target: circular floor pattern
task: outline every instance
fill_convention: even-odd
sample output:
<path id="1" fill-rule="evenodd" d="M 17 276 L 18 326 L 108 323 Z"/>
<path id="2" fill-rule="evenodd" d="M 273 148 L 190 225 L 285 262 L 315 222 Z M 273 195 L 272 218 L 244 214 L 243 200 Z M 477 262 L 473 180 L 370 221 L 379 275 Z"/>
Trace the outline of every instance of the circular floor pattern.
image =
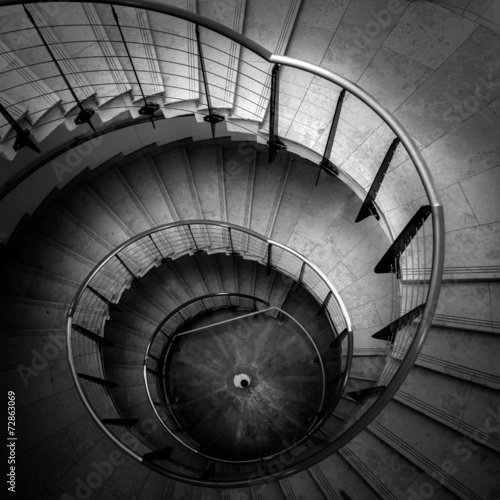
<path id="1" fill-rule="evenodd" d="M 180 349 L 170 351 L 167 365 L 166 384 L 170 400 L 176 399 L 175 416 L 191 437 L 214 456 L 229 460 L 249 460 L 274 454 L 288 447 L 305 433 L 321 402 L 323 378 L 320 365 L 312 362 L 316 359 L 316 352 L 311 341 L 291 319 L 280 324 L 275 319 L 265 315 L 255 318 L 238 318 L 232 311 L 218 311 L 211 317 L 201 319 L 203 329 L 179 337 L 175 342 Z M 230 319 L 234 321 L 214 326 L 205 325 Z M 190 324 L 191 328 L 200 328 L 200 324 Z"/>

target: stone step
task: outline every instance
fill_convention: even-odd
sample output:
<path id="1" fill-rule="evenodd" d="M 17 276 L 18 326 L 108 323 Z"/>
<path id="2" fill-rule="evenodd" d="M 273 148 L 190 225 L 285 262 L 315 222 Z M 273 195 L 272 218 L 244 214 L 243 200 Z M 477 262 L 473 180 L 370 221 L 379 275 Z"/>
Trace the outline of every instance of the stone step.
<path id="1" fill-rule="evenodd" d="M 202 252 L 194 257 L 194 262 L 197 268 L 198 273 L 201 274 L 203 282 L 209 293 L 219 293 L 224 291 L 223 286 L 217 261 L 214 254 L 210 255 L 204 252 Z M 219 259 L 222 260 L 223 255 L 219 253 Z"/>
<path id="2" fill-rule="evenodd" d="M 272 271 L 271 276 L 273 279 L 271 291 L 269 295 L 269 300 L 272 306 L 279 308 L 282 307 L 287 297 L 293 283 L 291 279 L 284 275 L 280 273 Z M 278 313 L 275 311 L 273 314 L 275 317 Z"/>
<path id="3" fill-rule="evenodd" d="M 46 209 L 47 220 L 45 218 L 34 222 L 34 229 L 43 235 L 47 239 L 85 259 L 96 264 L 112 250 L 112 245 L 96 236 L 95 234 L 82 224 L 62 207 L 58 205 L 52 205 Z"/>
<path id="4" fill-rule="evenodd" d="M 326 498 L 336 498 L 337 493 L 347 492 L 354 498 L 361 498 L 369 500 L 377 500 L 381 498 L 371 486 L 364 480 L 362 475 L 344 459 L 340 453 L 335 453 L 330 456 L 316 465 L 307 470 L 315 480 L 317 485 L 322 491 Z"/>
<path id="5" fill-rule="evenodd" d="M 91 4 L 80 4 L 74 7 L 67 5 L 58 5 L 57 15 L 52 15 L 44 9 L 43 15 L 50 24 L 55 35 L 64 45 L 70 56 L 78 61 L 78 65 L 81 71 L 86 74 L 89 81 L 97 93 L 96 98 L 99 107 L 118 96 L 130 92 L 132 88 L 125 72 L 111 42 L 108 37 L 95 6 Z"/>
<path id="6" fill-rule="evenodd" d="M 224 179 L 224 187 L 226 206 L 227 221 L 243 227 L 249 228 L 251 215 L 255 173 L 256 163 L 256 150 L 253 143 L 241 143 L 224 146 L 222 152 Z"/>
<path id="7" fill-rule="evenodd" d="M 199 89 L 198 60 L 194 27 L 191 23 L 166 15 L 155 13 L 149 13 L 148 18 L 151 34 L 155 48 L 159 66 L 163 80 L 163 84 L 166 89 L 166 101 L 169 112 L 168 116 L 175 116 L 179 114 L 185 114 L 184 108 L 186 103 L 193 103 L 199 99 Z M 169 4 L 192 12 L 196 12 L 196 0 L 169 0 Z"/>
<path id="8" fill-rule="evenodd" d="M 79 282 L 72 281 L 52 274 L 46 273 L 31 267 L 11 261 L 2 260 L 0 263 L 0 271 L 2 275 L 2 282 L 0 285 L 0 294 L 31 299 L 44 299 L 53 302 L 65 303 L 69 305 L 76 293 L 80 284 Z"/>
<path id="9" fill-rule="evenodd" d="M 16 47 L 16 51 L 26 64 L 35 67 L 37 75 L 60 97 L 62 110 L 66 114 L 72 111 L 78 112 L 77 103 L 54 64 L 50 55 L 26 14 L 20 8 L 16 7 L 17 12 L 12 12 L 13 18 L 9 26 L 4 25 L 4 29 L 9 28 L 17 30 L 23 29 L 23 39 L 20 45 L 15 33 L 2 35 L 3 40 L 8 44 L 12 40 Z M 44 16 L 44 9 L 33 6 L 26 6 L 41 32 L 44 40 L 49 46 L 75 94 L 80 102 L 90 100 L 91 104 L 96 93 L 85 74 L 82 73 L 77 61 L 72 59 L 65 45 L 59 40 L 54 32 L 50 27 Z"/>
<path id="10" fill-rule="evenodd" d="M 490 353 L 498 351 L 496 335 L 468 330 L 432 326 L 427 337 L 426 341 L 416 362 L 417 365 L 432 370 L 496 390 L 500 389 L 500 374 L 499 367 L 495 360 L 495 356 L 491 357 Z"/>
<path id="11" fill-rule="evenodd" d="M 451 491 L 460 497 L 481 498 L 493 491 L 498 491 L 500 487 L 499 479 L 494 475 L 489 474 L 488 470 L 496 470 L 499 466 L 499 454 L 478 443 L 483 439 L 478 437 L 488 432 L 485 428 L 485 420 L 478 422 L 479 433 L 475 437 L 474 443 L 460 433 L 430 418 L 423 414 L 395 401 L 391 401 L 384 410 L 369 427 L 371 431 L 391 447 L 431 476 L 437 474 L 443 487 Z M 442 465 L 445 460 L 452 461 L 453 467 L 448 474 L 442 474 Z M 491 428 L 491 422 L 499 416 L 495 414 L 488 422 Z M 433 436 L 433 440 L 425 439 L 429 434 Z M 459 454 L 461 459 L 456 459 Z M 462 460 L 466 456 L 468 460 Z"/>
<path id="12" fill-rule="evenodd" d="M 0 102 L 6 109 L 11 116 L 18 122 L 27 117 L 28 111 L 24 105 L 18 104 L 6 94 L 4 92 L 0 92 Z M 11 130 L 11 126 L 3 116 L 0 116 L 0 141 L 6 138 Z"/>
<path id="13" fill-rule="evenodd" d="M 315 479 L 310 472 L 306 470 L 292 476 L 279 481 L 280 486 L 285 494 L 286 498 L 301 498 L 296 495 L 307 495 L 307 498 L 314 500 L 325 500 L 329 497 L 324 496 L 322 489 L 319 486 Z"/>
<path id="14" fill-rule="evenodd" d="M 272 233 L 276 217 L 287 179 L 290 167 L 291 160 L 288 155 L 281 155 L 271 164 L 267 163 L 267 148 L 257 147 L 257 160 L 259 167 L 256 171 L 254 181 L 254 185 L 250 223 L 250 229 L 269 238 Z"/>
<path id="15" fill-rule="evenodd" d="M 122 41 L 120 33 L 110 7 L 106 5 L 96 5 L 95 9 L 111 44 L 122 68 L 132 89 L 131 93 L 133 101 L 139 106 L 143 106 L 142 94 L 148 97 L 157 95 L 163 97 L 165 90 L 150 24 L 148 13 L 141 9 L 117 6 L 115 8 L 126 45 Z M 133 68 L 127 53 L 127 48 L 133 62 Z M 137 78 L 133 69 L 137 72 Z"/>
<path id="16" fill-rule="evenodd" d="M 158 323 L 152 320 L 147 316 L 140 313 L 128 305 L 122 303 L 120 306 L 120 310 L 111 312 L 110 317 L 111 321 L 119 325 L 135 330 L 139 336 L 150 338 L 154 331 Z"/>
<path id="17" fill-rule="evenodd" d="M 150 321 L 154 323 L 159 323 L 171 310 L 166 307 L 163 303 L 151 297 L 149 294 L 145 293 L 143 287 L 136 285 L 126 290 L 121 299 L 120 304 L 126 306 L 143 316 L 149 318 Z"/>
<path id="18" fill-rule="evenodd" d="M 186 152 L 192 175 L 194 184 L 200 204 L 202 215 L 204 219 L 215 220 L 226 220 L 226 207 L 223 177 L 222 150 L 223 144 L 215 143 L 214 145 L 211 140 L 206 146 L 198 147 L 202 144 L 196 144 L 196 147 L 186 146 Z M 223 241 L 214 244 L 216 248 L 223 246 Z"/>
<path id="19" fill-rule="evenodd" d="M 454 377 L 418 367 L 414 367 L 395 396 L 398 402 L 408 406 L 432 419 L 436 420 L 442 424 L 460 432 L 465 436 L 476 439 L 480 434 L 483 422 L 478 419 L 477 414 L 482 413 L 485 417 L 499 407 L 500 403 L 497 391 L 480 386 L 464 380 L 458 380 Z M 483 432 L 484 437 L 481 433 L 481 444 L 486 446 L 497 452 L 500 448 L 499 432 Z M 432 387 L 432 392 L 427 388 Z"/>
<path id="20" fill-rule="evenodd" d="M 238 293 L 237 273 L 236 264 L 237 260 L 236 260 L 231 257 L 224 254 L 217 253 L 213 255 L 216 263 L 222 285 L 221 291 L 228 293 Z"/>
<path id="21" fill-rule="evenodd" d="M 258 2 L 248 3 L 245 14 L 245 22 L 243 30 L 243 34 L 268 49 L 275 53 L 281 54 L 285 52 L 301 3 L 299 0 L 281 0 L 269 8 Z M 263 61 L 248 50 L 242 49 L 240 55 L 240 62 L 239 66 L 240 74 L 231 116 L 238 118 L 262 121 L 266 113 L 270 91 L 271 75 L 271 65 Z M 262 19 L 261 12 L 262 7 L 266 9 L 266 16 Z"/>
<path id="22" fill-rule="evenodd" d="M 500 228 L 500 223 L 491 223 L 456 229 L 452 227 L 446 231 L 446 240 L 443 279 L 445 283 L 453 284 L 461 282 L 500 281 L 500 259 L 495 252 L 495 245 L 498 240 Z M 403 272 L 403 279 L 413 282 L 420 279 L 428 282 L 430 275 L 430 261 L 417 261 L 417 254 L 421 260 L 426 252 L 432 252 L 431 229 L 427 229 L 428 236 L 418 238 L 413 249 L 415 256 L 412 260 L 411 252 L 406 252 L 403 264 L 413 268 L 419 268 L 422 272 Z M 475 242 L 482 241 L 481 247 L 476 248 Z M 492 182 L 496 182 L 495 176 L 488 179 Z M 472 215 L 472 210 L 464 200 Z M 454 210 L 451 205 L 448 210 Z M 476 199 L 472 203 L 479 203 Z M 472 196 L 476 196 L 473 191 Z M 486 178 L 483 182 L 487 182 Z"/>
<path id="23" fill-rule="evenodd" d="M 20 447 L 29 449 L 19 454 L 20 459 L 29 464 L 33 471 L 31 481 L 24 482 L 15 490 L 19 496 L 27 498 L 34 497 L 39 494 L 38 488 L 42 488 L 45 493 L 51 488 L 49 495 L 61 496 L 68 491 L 73 493 L 77 486 L 74 479 L 85 472 L 84 479 L 89 472 L 93 460 L 104 460 L 113 448 L 110 442 L 102 439 L 102 435 L 91 424 L 87 425 L 85 409 L 75 390 L 72 389 L 63 393 L 40 400 L 39 402 L 24 409 L 18 408 L 16 412 L 17 421 L 25 433 L 26 438 L 23 444 L 19 443 Z M 36 465 L 41 463 L 42 457 L 50 469 L 46 471 Z M 57 446 L 58 453 L 47 453 L 51 446 Z M 35 422 L 28 422 L 35 415 L 40 415 Z M 86 443 L 82 446 L 81 440 L 82 430 Z M 94 451 L 89 455 L 87 454 L 90 449 Z M 85 450 L 85 445 L 90 447 Z M 87 457 L 82 462 L 82 457 Z M 52 420 L 54 424 L 48 424 Z"/>
<path id="24" fill-rule="evenodd" d="M 149 498 L 161 498 L 167 494 L 166 491 L 174 484 L 173 480 L 172 480 L 150 470 L 142 489 L 139 494 L 138 500 L 146 500 Z"/>
<path id="25" fill-rule="evenodd" d="M 72 189 L 68 195 L 61 199 L 59 203 L 63 209 L 78 226 L 92 234 L 111 250 L 120 244 L 134 236 L 134 232 L 127 227 L 107 204 L 88 184 L 82 184 Z M 143 273 L 151 266 L 157 257 L 146 250 L 144 244 L 138 242 L 130 245 L 119 253 L 120 257 L 125 259 L 132 272 L 136 274 Z M 145 252 L 149 259 L 139 258 L 134 255 L 137 251 L 140 255 Z"/>
<path id="26" fill-rule="evenodd" d="M 30 66 L 25 63 L 8 44 L 0 39 L 0 69 L 3 75 L 3 91 L 13 102 L 26 108 L 29 112 L 28 119 L 32 125 L 36 125 L 39 120 L 53 108 L 61 105 L 61 98 L 45 83 L 43 79 L 32 70 Z"/>
<path id="27" fill-rule="evenodd" d="M 203 45 L 203 53 L 207 75 L 207 79 L 212 106 L 218 110 L 229 110 L 233 108 L 237 83 L 237 74 L 241 49 L 239 44 L 223 37 L 212 31 L 201 28 L 200 33 L 200 39 Z M 243 31 L 247 0 L 237 0 L 229 3 L 217 4 L 202 2 L 198 2 L 197 13 L 223 24 L 240 33 Z M 200 90 L 200 108 L 206 111 L 207 101 L 203 90 Z"/>
<path id="28" fill-rule="evenodd" d="M 150 337 L 146 332 L 142 334 L 133 328 L 130 328 L 114 321 L 113 317 L 106 322 L 104 333 L 105 338 L 111 342 L 141 350 L 145 353 Z"/>
<path id="29" fill-rule="evenodd" d="M 340 450 L 340 454 L 361 477 L 381 498 L 394 499 L 400 498 L 404 494 L 410 494 L 419 483 L 430 483 L 432 488 L 439 482 L 428 475 L 388 444 L 369 431 L 365 430 L 360 433 L 347 445 Z M 441 492 L 444 498 L 454 498 L 453 494 L 447 497 L 447 491 L 443 488 Z"/>
<path id="30" fill-rule="evenodd" d="M 178 306 L 193 298 L 193 296 L 190 292 L 188 287 L 180 275 L 175 264 L 175 261 L 167 261 L 166 265 L 163 265 L 155 269 L 152 274 L 157 285 L 161 287 L 160 291 L 164 294 L 167 293 L 171 298 L 175 300 Z"/>
<path id="31" fill-rule="evenodd" d="M 255 283 L 257 270 L 257 266 L 260 266 L 256 262 L 244 259 L 238 258 L 237 261 L 237 269 L 238 289 L 239 293 L 241 293 L 254 296 L 255 291 L 256 283 Z"/>
<path id="32" fill-rule="evenodd" d="M 458 329 L 464 329 L 470 332 L 475 331 L 497 335 L 500 331 L 500 324 L 497 312 L 493 305 L 500 290 L 500 284 L 494 281 L 488 282 L 471 281 L 465 282 L 443 283 L 440 296 L 433 322 L 437 326 Z M 403 290 L 403 300 L 416 294 L 417 285 L 406 285 Z"/>
<path id="33" fill-rule="evenodd" d="M 89 181 L 88 185 L 105 204 L 111 213 L 115 215 L 128 230 L 129 234 L 137 234 L 152 228 L 155 224 L 125 178 L 117 167 L 112 166 Z"/>
<path id="34" fill-rule="evenodd" d="M 122 345 L 117 342 L 114 342 L 112 347 L 108 347 L 104 349 L 103 361 L 104 365 L 111 364 L 124 364 L 134 366 L 139 366 L 144 362 L 145 349 L 138 348 L 134 348 L 128 345 Z M 144 389 L 144 385 L 140 386 Z"/>
<path id="35" fill-rule="evenodd" d="M 163 184 L 175 209 L 176 215 L 179 220 L 198 219 L 203 219 L 201 207 L 193 179 L 186 151 L 183 147 L 174 145 L 173 147 L 162 148 L 154 157 L 155 162 L 159 177 Z M 199 244 L 204 243 L 202 247 L 210 243 L 204 239 L 196 239 Z"/>
<path id="36" fill-rule="evenodd" d="M 5 321 L 3 327 L 4 330 L 16 330 L 31 329 L 34 325 L 38 330 L 49 329 L 55 329 L 59 328 L 66 323 L 67 304 L 43 300 L 27 299 L 20 297 L 5 296 L 2 301 L 2 312 Z M 107 310 L 99 308 L 95 312 L 106 316 Z"/>
<path id="37" fill-rule="evenodd" d="M 203 279 L 203 276 L 200 272 L 193 258 L 186 256 L 172 262 L 179 277 L 184 283 L 192 297 L 197 297 L 207 295 L 209 291 Z M 213 303 L 210 299 L 207 303 Z"/>

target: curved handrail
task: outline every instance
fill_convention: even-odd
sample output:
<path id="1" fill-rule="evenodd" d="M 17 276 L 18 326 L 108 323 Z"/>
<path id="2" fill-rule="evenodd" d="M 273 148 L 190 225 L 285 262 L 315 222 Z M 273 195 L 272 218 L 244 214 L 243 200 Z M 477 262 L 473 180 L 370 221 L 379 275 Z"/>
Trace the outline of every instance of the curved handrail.
<path id="1" fill-rule="evenodd" d="M 143 464 L 144 460 L 142 456 L 130 449 L 108 430 L 90 404 L 84 392 L 75 366 L 72 343 L 72 320 L 83 294 L 96 275 L 109 261 L 123 250 L 147 236 L 169 229 L 196 226 L 214 226 L 244 233 L 257 239 L 268 245 L 277 245 L 282 249 L 288 251 L 318 274 L 333 295 L 339 299 L 339 308 L 345 316 L 343 318 L 349 332 L 348 339 L 349 346 L 346 367 L 351 367 L 353 350 L 352 345 L 352 328 L 347 311 L 334 287 L 323 273 L 303 256 L 289 248 L 265 237 L 251 230 L 231 223 L 198 219 L 186 221 L 178 221 L 161 225 L 138 234 L 119 245 L 100 261 L 81 284 L 70 305 L 67 315 L 67 345 L 68 361 L 76 389 L 86 408 L 98 426 L 118 447 Z M 172 472 L 170 476 L 199 485 L 214 484 L 203 481 L 176 475 Z M 349 372 L 344 369 L 339 387 L 344 388 L 347 382 Z M 317 422 L 314 427 L 300 442 L 304 442 L 317 428 Z M 162 471 L 156 464 L 148 462 L 148 466 L 154 470 Z M 336 329 L 331 317 L 327 315 L 335 333 Z M 291 448 L 300 443 L 295 443 Z M 246 481 L 240 484 L 247 484 Z"/>
<path id="2" fill-rule="evenodd" d="M 320 352 L 308 331 L 292 315 L 281 309 L 274 306 L 270 306 L 269 302 L 255 296 L 246 294 L 230 292 L 222 293 L 207 294 L 191 299 L 178 307 L 164 318 L 157 327 L 150 340 L 147 347 L 144 359 L 143 374 L 146 390 L 150 404 L 155 414 L 164 427 L 171 436 L 191 451 L 212 460 L 224 463 L 241 464 L 257 463 L 263 460 L 269 460 L 286 453 L 298 446 L 306 440 L 313 434 L 318 427 L 318 416 L 314 418 L 307 433 L 299 440 L 281 451 L 267 456 L 249 460 L 230 460 L 218 458 L 205 453 L 201 449 L 196 449 L 186 443 L 174 432 L 168 427 L 159 414 L 152 398 L 147 377 L 147 364 L 150 354 L 151 348 L 157 336 L 161 333 L 167 336 L 164 359 L 168 358 L 171 345 L 175 342 L 175 338 L 179 336 L 194 332 L 191 331 L 178 333 L 175 331 L 168 335 L 162 329 L 168 320 L 193 303 L 214 297 L 242 297 L 268 305 L 267 309 L 252 312 L 234 319 L 225 321 L 224 323 L 237 320 L 257 314 L 262 314 L 269 311 L 276 310 L 285 315 L 297 324 L 304 333 L 314 347 L 319 362 L 323 380 L 322 389 L 322 396 L 319 405 L 318 415 L 325 413 L 323 407 L 326 394 L 326 378 L 324 364 Z M 343 390 L 343 384 L 340 384 L 334 399 L 335 401 L 339 399 Z M 171 414 L 180 428 L 182 427 L 173 413 Z M 203 329 L 220 324 L 220 323 L 203 327 Z M 334 405 L 330 403 L 328 408 L 333 410 Z M 348 375 L 349 371 L 346 367 L 343 372 Z M 165 377 L 164 371 L 161 377 Z M 349 348 L 353 348 L 350 344 Z M 347 377 L 343 377 L 347 381 Z"/>
<path id="3" fill-rule="evenodd" d="M 105 0 L 99 0 L 95 3 L 113 4 L 146 9 L 152 11 L 175 16 L 208 28 L 233 40 L 270 62 L 300 69 L 321 77 L 346 89 L 362 101 L 385 121 L 405 147 L 418 173 L 430 202 L 434 230 L 432 236 L 432 269 L 423 314 L 411 345 L 395 374 L 375 403 L 341 436 L 322 452 L 326 456 L 346 443 L 372 420 L 383 408 L 394 394 L 412 367 L 427 335 L 439 296 L 444 259 L 444 216 L 442 204 L 434 185 L 428 168 L 421 154 L 411 138 L 398 121 L 366 92 L 353 83 L 340 76 L 312 64 L 285 56 L 271 53 L 251 40 L 217 22 L 206 19 L 199 15 L 152 0 L 125 0 L 113 2 Z M 23 4 L 23 0 L 0 0 L 0 6 Z M 69 331 L 67 336 L 71 337 L 71 317 L 76 306 L 72 303 L 68 317 Z M 294 469 L 285 473 L 279 473 L 280 477 L 295 473 L 299 469 Z M 71 360 L 72 349 L 69 343 L 68 355 Z M 91 409 L 87 408 L 91 415 L 95 416 Z M 297 464 L 306 465 L 307 460 Z M 68 0 L 72 2 L 80 3 L 76 0 Z M 79 288 L 80 295 L 84 289 Z M 79 387 L 78 380 L 74 384 Z M 122 448 L 121 443 L 115 443 Z"/>

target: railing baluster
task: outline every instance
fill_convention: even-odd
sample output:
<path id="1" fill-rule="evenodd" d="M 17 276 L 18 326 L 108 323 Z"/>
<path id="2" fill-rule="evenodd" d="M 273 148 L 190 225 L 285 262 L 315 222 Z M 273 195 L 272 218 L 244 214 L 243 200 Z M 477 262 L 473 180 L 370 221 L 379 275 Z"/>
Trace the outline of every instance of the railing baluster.
<path id="1" fill-rule="evenodd" d="M 431 213 L 431 209 L 429 205 L 426 205 L 421 207 L 415 214 L 381 259 L 374 269 L 375 273 L 391 273 L 396 272 L 398 279 L 401 277 L 400 266 L 400 257 L 417 233 L 420 228 Z"/>
<path id="2" fill-rule="evenodd" d="M 100 344 L 105 347 L 110 347 L 114 344 L 110 340 L 106 339 L 103 337 L 94 333 L 87 329 L 77 324 L 72 324 L 72 328 L 77 332 L 90 339 Z"/>
<path id="3" fill-rule="evenodd" d="M 116 304 L 112 302 L 99 292 L 91 286 L 87 284 L 87 288 L 102 301 L 107 305 L 110 311 L 113 311 L 122 312 L 122 309 Z"/>
<path id="4" fill-rule="evenodd" d="M 301 285 L 302 283 L 304 273 L 305 269 L 305 262 L 303 262 L 301 266 L 301 268 L 298 279 L 297 280 L 293 285 L 291 289 L 293 291 L 297 291 Z"/>
<path id="5" fill-rule="evenodd" d="M 380 167 L 369 190 L 355 221 L 357 223 L 372 215 L 378 220 L 381 220 L 375 204 L 375 199 L 377 195 L 386 174 L 396 150 L 396 149 L 400 142 L 400 138 L 395 138 L 388 150 Z"/>
<path id="6" fill-rule="evenodd" d="M 16 137 L 13 148 L 15 151 L 19 151 L 21 148 L 26 146 L 38 153 L 41 153 L 40 149 L 38 148 L 30 138 L 30 133 L 28 129 L 24 130 L 21 127 L 6 109 L 0 101 L 0 113 L 6 120 L 16 133 Z"/>
<path id="7" fill-rule="evenodd" d="M 140 286 L 138 287 L 143 288 L 142 284 L 131 270 L 117 253 L 115 256 L 125 269 L 131 277 L 132 279 L 130 283 L 131 286 Z"/>
<path id="8" fill-rule="evenodd" d="M 317 314 L 317 316 L 326 311 L 327 308 L 330 300 L 333 295 L 333 293 L 334 292 L 330 291 L 325 298 Z"/>
<path id="9" fill-rule="evenodd" d="M 195 239 L 192 231 L 191 226 L 189 223 L 187 226 L 191 237 L 196 249 L 196 252 L 200 252 L 200 250 Z"/>
<path id="10" fill-rule="evenodd" d="M 102 378 L 93 376 L 86 374 L 81 373 L 77 373 L 78 377 L 88 381 L 93 382 L 98 384 L 109 388 L 113 388 L 118 387 L 119 384 L 110 381 Z"/>
<path id="11" fill-rule="evenodd" d="M 397 332 L 409 324 L 418 317 L 422 314 L 426 304 L 425 303 L 416 307 L 412 310 L 397 319 L 379 331 L 372 335 L 372 338 L 389 341 L 392 343 Z"/>
<path id="12" fill-rule="evenodd" d="M 232 234 L 231 228 L 228 228 L 229 239 L 230 241 L 231 254 L 234 256 L 235 252 L 234 251 L 234 247 L 233 243 Z"/>
<path id="13" fill-rule="evenodd" d="M 205 122 L 211 123 L 212 136 L 215 140 L 215 127 L 217 123 L 219 123 L 226 118 L 222 115 L 218 114 L 213 111 L 209 89 L 204 57 L 203 56 L 203 50 L 200 36 L 199 27 L 197 24 L 195 29 L 198 51 L 199 58 L 205 92 L 209 114 L 203 118 Z"/>
<path id="14" fill-rule="evenodd" d="M 348 396 L 357 402 L 359 402 L 366 398 L 374 396 L 379 394 L 383 392 L 386 388 L 385 386 L 376 386 L 372 387 L 353 391 L 347 393 L 347 397 Z"/>
<path id="15" fill-rule="evenodd" d="M 269 139 L 266 143 L 269 145 L 268 156 L 268 162 L 273 163 L 278 150 L 287 149 L 286 145 L 278 138 L 279 126 L 279 73 L 280 65 L 275 64 L 272 71 L 271 82 L 270 113 Z"/>
<path id="16" fill-rule="evenodd" d="M 266 274 L 268 277 L 271 273 L 272 267 L 272 244 L 268 244 L 267 253 L 267 265 Z"/>
<path id="17" fill-rule="evenodd" d="M 143 457 L 144 460 L 153 461 L 151 460 L 169 459 L 173 451 L 173 447 L 169 446 L 162 449 L 156 450 L 145 454 Z"/>
<path id="18" fill-rule="evenodd" d="M 163 262 L 164 260 L 165 262 L 165 258 L 153 238 L 152 235 L 149 235 L 149 237 L 156 249 L 160 256 Z"/>
<path id="19" fill-rule="evenodd" d="M 34 18 L 25 5 L 23 5 L 24 10 L 28 18 L 34 27 L 44 46 L 57 68 L 73 98 L 80 110 L 80 112 L 75 119 L 74 123 L 78 125 L 86 123 L 91 127 L 94 133 L 97 132 L 91 121 L 91 118 L 95 112 L 89 108 L 84 108 L 70 84 L 59 63 L 45 39 L 41 31 L 37 25 Z"/>
<path id="20" fill-rule="evenodd" d="M 332 348 L 338 348 L 346 337 L 347 337 L 348 333 L 348 329 L 346 328 L 330 343 L 329 347 Z"/>
<path id="21" fill-rule="evenodd" d="M 130 63 L 141 93 L 142 98 L 144 102 L 144 106 L 139 110 L 139 114 L 144 115 L 148 115 L 153 126 L 153 128 L 156 128 L 152 115 L 159 109 L 159 105 L 156 103 L 149 103 L 143 91 L 141 83 L 139 78 L 132 58 L 130 53 L 126 42 L 120 25 L 118 16 L 115 9 L 113 5 L 111 5 L 112 12 L 128 57 Z"/>
<path id="22" fill-rule="evenodd" d="M 333 118 L 323 156 L 319 166 L 318 175 L 316 181 L 316 186 L 318 183 L 321 171 L 323 170 L 330 175 L 338 175 L 339 171 L 337 167 L 332 163 L 330 159 L 333 148 L 334 140 L 335 138 L 341 111 L 346 92 L 346 89 L 342 89 L 339 96 Z"/>

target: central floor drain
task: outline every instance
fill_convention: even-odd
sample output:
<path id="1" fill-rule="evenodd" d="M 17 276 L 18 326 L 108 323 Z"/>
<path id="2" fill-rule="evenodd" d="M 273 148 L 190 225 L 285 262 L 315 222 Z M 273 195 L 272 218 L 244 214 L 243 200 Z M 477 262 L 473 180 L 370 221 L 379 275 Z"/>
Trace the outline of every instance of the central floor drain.
<path id="1" fill-rule="evenodd" d="M 226 388 L 231 394 L 240 399 L 252 398 L 255 393 L 260 391 L 261 378 L 255 367 L 249 364 L 236 364 L 230 368 L 226 374 L 225 379 Z"/>
<path id="2" fill-rule="evenodd" d="M 234 385 L 239 388 L 247 388 L 250 384 L 250 379 L 248 375 L 244 374 L 238 374 L 234 376 Z"/>

